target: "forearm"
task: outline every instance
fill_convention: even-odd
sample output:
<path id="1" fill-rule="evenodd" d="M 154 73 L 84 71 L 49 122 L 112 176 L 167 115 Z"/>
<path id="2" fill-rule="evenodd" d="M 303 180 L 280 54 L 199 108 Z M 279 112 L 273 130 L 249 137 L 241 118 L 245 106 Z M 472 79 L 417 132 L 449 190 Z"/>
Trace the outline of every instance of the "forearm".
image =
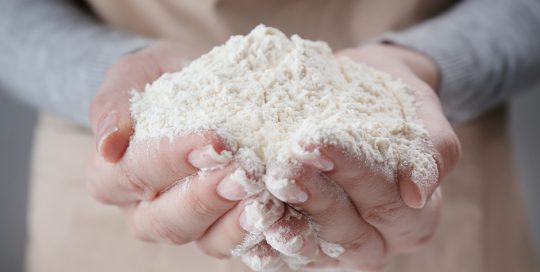
<path id="1" fill-rule="evenodd" d="M 123 33 L 106 27 L 98 22 L 91 16 L 80 10 L 71 0 L 4 0 L 0 12 L 0 90 L 10 92 L 25 102 L 40 108 L 54 113 L 83 125 L 87 125 L 87 115 L 89 104 L 98 89 L 106 69 L 119 57 L 149 44 L 152 40 Z"/>
<path id="2" fill-rule="evenodd" d="M 438 91 L 446 114 L 453 121 L 462 121 L 472 118 L 531 86 L 539 80 L 538 73 L 540 69 L 540 37 L 537 32 L 540 27 L 540 2 L 533 0 L 518 0 L 514 1 L 500 0 L 469 0 L 461 3 L 451 10 L 433 19 L 400 33 L 389 33 L 384 36 L 383 40 L 413 48 L 430 56 L 438 67 L 440 77 Z"/>

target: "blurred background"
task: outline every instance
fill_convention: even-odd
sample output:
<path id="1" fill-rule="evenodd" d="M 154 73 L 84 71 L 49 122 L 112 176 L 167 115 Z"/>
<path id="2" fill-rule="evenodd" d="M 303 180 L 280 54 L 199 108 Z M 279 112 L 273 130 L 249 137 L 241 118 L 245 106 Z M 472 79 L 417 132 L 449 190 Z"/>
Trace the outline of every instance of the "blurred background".
<path id="1" fill-rule="evenodd" d="M 36 114 L 32 109 L 16 101 L 0 90 L 0 271 L 9 272 L 23 271 L 24 250 L 26 242 L 26 223 L 27 193 L 30 170 L 29 164 L 31 152 L 33 128 L 36 120 Z"/>

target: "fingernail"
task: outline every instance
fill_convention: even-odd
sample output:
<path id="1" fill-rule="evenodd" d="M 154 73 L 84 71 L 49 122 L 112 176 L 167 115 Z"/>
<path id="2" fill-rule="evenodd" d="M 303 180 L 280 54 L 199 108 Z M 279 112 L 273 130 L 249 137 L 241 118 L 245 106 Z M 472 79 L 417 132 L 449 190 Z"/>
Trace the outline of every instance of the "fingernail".
<path id="1" fill-rule="evenodd" d="M 345 251 L 345 249 L 342 245 L 334 243 L 333 243 L 320 239 L 319 241 L 319 245 L 322 251 L 328 256 L 332 258 L 337 258 L 342 255 Z"/>
<path id="2" fill-rule="evenodd" d="M 291 254 L 287 254 L 283 253 L 282 255 L 284 259 L 290 267 L 294 270 L 298 270 L 303 268 L 307 265 L 312 262 L 319 253 L 319 247 L 317 242 L 317 238 L 313 235 L 309 238 L 303 235 L 302 234 L 303 243 L 301 247 L 296 252 Z"/>
<path id="3" fill-rule="evenodd" d="M 419 192 L 420 200 L 418 209 L 419 208 L 424 208 L 427 202 L 427 193 L 425 189 L 426 188 L 421 188 L 424 187 L 418 184 L 414 184 L 417 186 Z"/>
<path id="4" fill-rule="evenodd" d="M 258 219 L 254 219 L 252 214 L 248 215 L 248 211 L 245 209 L 241 214 L 239 220 L 239 222 L 242 228 L 246 231 L 250 233 L 254 233 L 259 232 L 261 231 L 257 231 L 254 225 L 255 223 Z"/>
<path id="5" fill-rule="evenodd" d="M 245 171 L 242 169 L 238 168 L 231 174 L 227 176 L 218 184 L 217 189 L 218 194 L 222 197 L 226 199 L 234 201 L 241 200 L 256 194 L 260 192 L 263 188 L 262 184 L 256 180 L 248 178 Z"/>
<path id="6" fill-rule="evenodd" d="M 99 123 L 96 134 L 97 143 L 96 148 L 98 153 L 103 157 L 103 145 L 106 139 L 111 135 L 118 131 L 119 131 L 118 122 L 118 111 L 112 111 Z"/>
<path id="7" fill-rule="evenodd" d="M 423 185 L 410 181 L 413 185 L 413 189 L 415 192 L 417 199 L 416 205 L 413 205 L 413 208 L 416 208 L 420 209 L 425 207 L 427 200 L 427 194 L 425 186 L 421 186 Z"/>
<path id="8" fill-rule="evenodd" d="M 436 163 L 432 156 L 428 161 L 421 162 L 423 167 L 413 167 L 409 169 L 406 165 L 405 168 L 400 171 L 402 175 L 410 175 L 403 178 L 405 185 L 412 185 L 413 190 L 416 195 L 416 201 L 413 201 L 413 208 L 424 208 L 431 196 L 436 187 L 439 182 L 439 171 Z"/>
<path id="9" fill-rule="evenodd" d="M 262 232 L 271 225 L 281 218 L 283 214 L 284 210 L 284 206 L 282 202 L 278 200 L 271 196 L 267 193 L 263 193 L 253 201 L 245 206 L 244 210 L 240 216 L 239 222 L 243 229 L 251 233 L 258 233 Z"/>
<path id="10" fill-rule="evenodd" d="M 302 147 L 298 144 L 294 144 L 292 150 L 293 154 L 301 161 L 306 164 L 325 172 L 330 171 L 334 169 L 334 163 L 328 158 L 322 154 L 318 148 L 312 151 L 307 151 Z"/>
<path id="11" fill-rule="evenodd" d="M 217 191 L 220 196 L 228 200 L 235 201 L 240 200 L 246 197 L 247 194 L 243 187 L 233 178 L 229 175 L 228 175 L 220 182 L 217 188 Z"/>
<path id="12" fill-rule="evenodd" d="M 217 152 L 212 145 L 208 145 L 194 150 L 188 155 L 188 161 L 195 167 L 201 170 L 211 170 L 215 169 L 220 168 L 228 164 L 232 159 L 232 152 L 224 150 L 220 153 Z"/>
<path id="13" fill-rule="evenodd" d="M 285 256 L 294 256 L 297 261 L 297 265 L 310 263 L 309 262 L 317 255 L 319 248 L 317 241 L 317 236 L 313 227 L 302 214 L 289 207 L 287 208 L 288 212 L 280 221 L 269 228 L 265 233 L 266 241 L 274 248 Z"/>
<path id="14" fill-rule="evenodd" d="M 304 240 L 300 235 L 296 235 L 292 237 L 286 238 L 288 228 L 281 227 L 278 231 L 267 233 L 266 238 L 267 243 L 280 252 L 286 255 L 294 255 L 299 252 L 304 244 Z"/>
<path id="15" fill-rule="evenodd" d="M 333 162 L 321 154 L 319 156 L 311 161 L 313 167 L 325 172 L 333 170 L 334 166 Z"/>
<path id="16" fill-rule="evenodd" d="M 308 194 L 297 184 L 295 180 L 283 178 L 277 178 L 266 176 L 263 178 L 266 185 L 266 187 L 275 197 L 284 202 L 294 204 L 298 204 L 306 202 L 308 198 Z"/>

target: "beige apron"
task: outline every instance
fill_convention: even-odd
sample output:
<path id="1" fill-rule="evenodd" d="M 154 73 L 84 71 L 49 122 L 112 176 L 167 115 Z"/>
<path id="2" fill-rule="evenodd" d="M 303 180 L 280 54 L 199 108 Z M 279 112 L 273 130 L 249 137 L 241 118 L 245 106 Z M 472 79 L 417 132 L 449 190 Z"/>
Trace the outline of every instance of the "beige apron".
<path id="1" fill-rule="evenodd" d="M 128 271 L 132 272 L 165 271 L 249 271 L 237 260 L 218 260 L 205 256 L 193 244 L 181 247 L 140 242 L 131 237 L 119 208 L 98 204 L 85 192 L 84 183 L 85 160 L 93 144 L 89 132 L 47 115 L 42 115 L 35 135 L 30 201 L 30 221 L 27 270 L 33 272 L 92 271 Z M 420 252 L 396 258 L 387 271 L 413 272 L 434 271 L 446 272 L 465 271 L 478 272 L 517 271 L 524 272 L 535 271 L 526 222 L 505 132 L 503 116 L 499 111 L 457 129 L 463 144 L 464 155 L 456 171 L 443 184 L 444 205 L 441 225 L 433 241 Z M 444 8 L 443 1 L 404 0 L 400 1 L 283 1 L 241 0 L 227 1 L 205 0 L 200 1 L 184 0 L 157 1 L 139 0 L 124 1 L 114 0 L 95 0 L 91 3 L 104 20 L 117 27 L 153 36 L 186 39 L 208 48 L 224 41 L 230 34 L 245 33 L 258 23 L 279 27 L 288 33 L 299 33 L 305 38 L 327 40 L 334 49 L 352 46 L 385 30 L 403 28 L 418 20 L 431 16 Z"/>

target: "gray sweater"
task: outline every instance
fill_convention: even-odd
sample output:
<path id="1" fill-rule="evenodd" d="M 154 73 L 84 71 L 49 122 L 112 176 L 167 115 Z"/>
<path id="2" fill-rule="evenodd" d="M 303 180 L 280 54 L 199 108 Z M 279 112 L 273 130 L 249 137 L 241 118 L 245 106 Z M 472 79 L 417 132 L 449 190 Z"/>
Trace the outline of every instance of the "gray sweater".
<path id="1" fill-rule="evenodd" d="M 0 11 L 0 89 L 11 93 L 22 100 L 40 109 L 52 112 L 82 125 L 87 125 L 87 115 L 88 107 L 98 88 L 108 66 L 121 56 L 148 45 L 152 40 L 112 29 L 98 21 L 73 1 L 65 0 L 1 0 Z M 384 34 L 383 39 L 410 47 L 428 54 L 440 68 L 442 77 L 439 93 L 446 114 L 452 121 L 465 121 L 509 99 L 537 82 L 540 78 L 540 0 L 468 0 L 459 2 L 451 9 L 434 18 L 402 32 Z"/>

